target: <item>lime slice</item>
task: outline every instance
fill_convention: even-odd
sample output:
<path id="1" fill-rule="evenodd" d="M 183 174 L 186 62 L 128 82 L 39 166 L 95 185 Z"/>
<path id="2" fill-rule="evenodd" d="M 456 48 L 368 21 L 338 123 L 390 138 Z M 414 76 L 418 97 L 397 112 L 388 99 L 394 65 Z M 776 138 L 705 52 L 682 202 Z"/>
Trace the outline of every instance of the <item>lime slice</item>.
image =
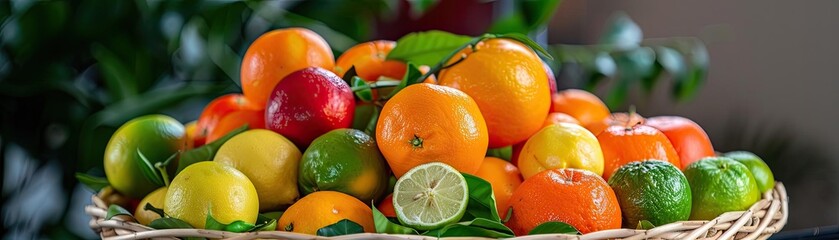
<path id="1" fill-rule="evenodd" d="M 464 214 L 468 203 L 468 187 L 464 178 L 456 169 L 443 163 L 433 162 L 414 167 L 401 177 L 396 183 L 393 195 L 393 204 L 397 217 L 401 223 L 419 230 L 432 230 L 459 221 Z"/>

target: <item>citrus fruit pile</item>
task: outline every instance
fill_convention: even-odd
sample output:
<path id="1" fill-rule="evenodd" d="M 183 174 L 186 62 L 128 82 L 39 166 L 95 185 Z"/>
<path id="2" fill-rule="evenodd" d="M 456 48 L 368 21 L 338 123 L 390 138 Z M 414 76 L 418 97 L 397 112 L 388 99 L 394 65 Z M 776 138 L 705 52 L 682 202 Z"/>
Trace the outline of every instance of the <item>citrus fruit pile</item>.
<path id="1" fill-rule="evenodd" d="M 381 40 L 358 44 L 336 58 L 327 42 L 316 33 L 299 27 L 267 32 L 250 45 L 241 64 L 241 93 L 226 94 L 209 103 L 195 122 L 184 124 L 164 115 L 147 115 L 127 122 L 114 133 L 103 156 L 106 175 L 110 188 L 134 200 L 134 219 L 153 228 L 197 228 L 238 232 L 275 230 L 329 236 L 366 232 L 397 234 L 418 234 L 435 237 L 472 236 L 504 238 L 532 234 L 557 233 L 580 234 L 615 228 L 647 228 L 685 220 L 710 220 L 725 212 L 747 209 L 775 184 L 771 171 L 757 155 L 740 151 L 717 156 L 705 131 L 690 119 L 675 116 L 643 117 L 634 112 L 613 114 L 596 95 L 577 89 L 556 91 L 554 75 L 541 59 L 551 57 L 531 40 L 520 34 L 486 35 L 473 38 L 436 31 L 409 34 L 396 42 Z"/>

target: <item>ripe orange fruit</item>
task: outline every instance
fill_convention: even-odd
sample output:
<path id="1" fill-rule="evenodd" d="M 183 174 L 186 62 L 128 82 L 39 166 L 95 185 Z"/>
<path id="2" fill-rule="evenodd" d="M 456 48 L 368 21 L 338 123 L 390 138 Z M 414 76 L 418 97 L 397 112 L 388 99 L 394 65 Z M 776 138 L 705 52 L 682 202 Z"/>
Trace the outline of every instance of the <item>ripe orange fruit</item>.
<path id="1" fill-rule="evenodd" d="M 619 126 L 611 126 L 596 136 L 603 152 L 604 162 L 604 167 L 603 178 L 608 180 L 615 171 L 625 164 L 636 161 L 655 160 L 660 160 L 669 162 L 681 170 L 681 164 L 677 153 L 665 135 L 654 128 L 644 125 L 636 125 L 631 127 Z"/>
<path id="2" fill-rule="evenodd" d="M 391 193 L 386 196 L 383 200 L 378 203 L 376 207 L 384 216 L 396 218 L 397 217 L 394 206 L 393 205 L 393 194 Z"/>
<path id="3" fill-rule="evenodd" d="M 625 112 L 616 112 L 612 113 L 599 124 L 594 124 L 590 125 L 590 131 L 596 135 L 603 131 L 608 127 L 613 126 L 632 126 L 645 123 L 646 119 L 639 114 L 635 113 L 630 114 Z"/>
<path id="4" fill-rule="evenodd" d="M 265 33 L 255 40 L 248 48 L 241 65 L 241 84 L 244 95 L 253 102 L 264 106 L 267 102 L 270 94 L 276 84 L 289 74 L 298 70 L 308 67 L 320 67 L 326 69 L 334 69 L 334 57 L 330 47 L 324 39 L 316 33 L 310 30 L 302 28 L 286 28 Z"/>
<path id="5" fill-rule="evenodd" d="M 465 54 L 465 59 L 451 67 L 440 72 L 438 76 L 438 84 L 456 88 L 466 93 L 476 101 L 485 119 L 489 134 L 489 147 L 494 148 L 506 146 L 522 141 L 540 129 L 550 107 L 550 91 L 546 73 L 541 61 L 535 53 L 529 48 L 516 41 L 505 39 L 491 39 L 478 43 L 474 48 L 466 48 L 453 58 L 449 60 L 449 65 L 459 60 Z"/>
<path id="6" fill-rule="evenodd" d="M 225 115 L 209 133 L 206 138 L 206 142 L 209 143 L 214 141 L 226 135 L 230 132 L 248 123 L 248 129 L 265 129 L 265 116 L 263 110 L 238 110 Z"/>
<path id="7" fill-rule="evenodd" d="M 222 119 L 229 114 L 234 112 L 243 110 L 252 111 L 263 111 L 265 102 L 257 104 L 245 98 L 245 96 L 241 94 L 227 94 L 216 98 L 206 105 L 196 123 L 194 134 L 190 136 L 193 140 L 193 146 L 197 148 L 207 143 L 212 142 L 207 140 L 208 135 L 212 133 Z"/>
<path id="8" fill-rule="evenodd" d="M 487 181 L 491 184 L 494 196 L 496 200 L 496 207 L 501 219 L 505 219 L 507 212 L 508 201 L 515 190 L 522 182 L 522 176 L 517 167 L 510 163 L 501 159 L 493 157 L 486 157 L 475 175 Z"/>
<path id="9" fill-rule="evenodd" d="M 365 232 L 371 233 L 375 231 L 372 212 L 371 208 L 364 203 L 354 197 L 343 193 L 332 191 L 319 191 L 308 195 L 299 200 L 288 208 L 282 215 L 278 221 L 277 226 L 277 230 L 315 235 L 318 229 L 328 226 L 344 219 L 352 221 L 362 226 Z"/>
<path id="10" fill-rule="evenodd" d="M 601 131 L 597 129 L 602 127 L 602 121 L 607 118 L 610 114 L 609 110 L 605 104 L 595 95 L 586 91 L 577 89 L 566 89 L 552 95 L 552 112 L 559 112 L 568 114 L 578 120 L 581 124 L 583 126 L 594 134 L 597 134 Z"/>
<path id="11" fill-rule="evenodd" d="M 472 98 L 457 89 L 425 83 L 419 83 L 404 88 L 384 105 L 376 126 L 376 142 L 397 179 L 413 167 L 430 162 L 441 162 L 450 165 L 459 171 L 474 174 L 480 166 L 487 149 L 487 127 L 478 106 Z"/>
<path id="12" fill-rule="evenodd" d="M 352 47 L 339 56 L 335 65 L 334 72 L 341 78 L 353 65 L 358 76 L 367 81 L 371 82 L 376 81 L 382 76 L 394 79 L 402 79 L 406 69 L 406 64 L 400 61 L 386 60 L 387 55 L 396 45 L 395 41 L 381 40 L 367 42 L 361 43 Z"/>
<path id="13" fill-rule="evenodd" d="M 589 171 L 574 169 L 554 169 L 544 171 L 529 178 L 523 182 L 513 194 L 510 200 L 510 206 L 513 210 L 509 221 L 505 223 L 518 236 L 527 234 L 535 227 L 545 222 L 558 221 L 572 225 L 583 234 L 596 231 L 621 228 L 621 211 L 615 194 L 606 182 L 599 176 Z"/>
<path id="14" fill-rule="evenodd" d="M 646 125 L 654 127 L 666 135 L 678 154 L 680 159 L 682 168 L 687 168 L 688 165 L 705 157 L 711 157 L 716 155 L 711 142 L 707 134 L 698 124 L 687 118 L 676 116 L 660 116 L 650 118 L 646 121 Z"/>
<path id="15" fill-rule="evenodd" d="M 551 112 L 553 113 L 549 113 L 543 124 L 542 128 L 559 123 L 570 123 L 579 125 L 581 124 L 578 120 L 571 116 L 567 114 L 558 112 Z"/>

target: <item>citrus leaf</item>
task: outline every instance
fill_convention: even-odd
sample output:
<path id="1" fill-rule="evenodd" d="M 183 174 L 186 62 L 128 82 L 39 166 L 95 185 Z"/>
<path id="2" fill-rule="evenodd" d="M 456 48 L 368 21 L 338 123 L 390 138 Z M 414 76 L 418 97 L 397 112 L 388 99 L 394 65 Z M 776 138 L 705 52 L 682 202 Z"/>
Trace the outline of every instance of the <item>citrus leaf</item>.
<path id="1" fill-rule="evenodd" d="M 501 38 L 506 38 L 515 40 L 531 48 L 535 52 L 541 56 L 547 59 L 552 60 L 554 59 L 552 55 L 548 52 L 540 45 L 525 35 L 518 33 L 508 33 L 504 34 L 496 35 L 496 37 Z"/>
<path id="2" fill-rule="evenodd" d="M 369 102 L 373 100 L 371 87 L 368 83 L 356 75 L 355 77 L 352 77 L 352 85 L 351 83 L 352 90 L 359 99 L 366 102 Z"/>
<path id="3" fill-rule="evenodd" d="M 643 34 L 641 28 L 627 15 L 625 13 L 619 12 L 612 17 L 604 33 L 601 37 L 600 42 L 602 44 L 611 45 L 618 49 L 627 49 L 639 46 L 643 38 Z"/>
<path id="4" fill-rule="evenodd" d="M 216 153 L 221 146 L 221 145 L 234 136 L 249 129 L 247 124 L 243 126 L 233 130 L 227 134 L 220 138 L 212 142 L 197 148 L 186 151 L 182 154 L 178 163 L 178 168 L 177 173 L 178 173 L 191 164 L 203 161 L 212 161 Z"/>
<path id="5" fill-rule="evenodd" d="M 569 234 L 580 235 L 580 232 L 574 227 L 566 223 L 562 222 L 557 222 L 553 221 L 551 222 L 546 222 L 539 225 L 531 230 L 527 235 L 542 234 Z"/>
<path id="6" fill-rule="evenodd" d="M 115 204 L 110 204 L 105 219 L 106 220 L 110 220 L 112 217 L 120 215 L 125 215 L 133 217 L 133 215 L 128 211 L 124 208 L 120 206 Z"/>
<path id="7" fill-rule="evenodd" d="M 495 197 L 494 197 L 490 183 L 483 179 L 466 173 L 461 173 L 466 180 L 469 191 L 469 200 L 467 206 L 466 213 L 464 216 L 464 220 L 468 220 L 470 218 L 483 218 L 492 220 L 500 223 L 500 218 L 497 211 Z"/>
<path id="8" fill-rule="evenodd" d="M 326 237 L 337 236 L 352 234 L 365 232 L 361 225 L 352 221 L 348 219 L 344 219 L 335 223 L 319 229 L 317 231 L 317 235 Z"/>
<path id="9" fill-rule="evenodd" d="M 374 224 L 377 233 L 398 234 L 419 234 L 415 229 L 398 224 L 391 221 L 385 216 L 377 209 L 375 204 L 372 204 L 371 206 L 373 213 Z"/>
<path id="10" fill-rule="evenodd" d="M 149 225 L 149 227 L 156 229 L 190 229 L 194 228 L 189 224 L 182 220 L 175 218 L 166 217 L 164 218 L 160 218 L 152 221 Z"/>
<path id="11" fill-rule="evenodd" d="M 655 227 L 650 221 L 646 220 L 640 220 L 637 225 L 636 228 L 636 229 L 647 230 L 651 229 Z"/>
<path id="12" fill-rule="evenodd" d="M 252 228 L 248 230 L 248 232 L 259 231 L 272 231 L 276 230 L 277 224 L 277 220 L 281 216 L 283 212 L 271 212 L 269 213 L 259 214 L 257 218 L 256 223 Z"/>
<path id="13" fill-rule="evenodd" d="M 387 57 L 387 60 L 397 60 L 405 62 L 412 62 L 418 65 L 427 65 L 432 66 L 442 61 L 446 61 L 445 57 L 449 55 L 454 51 L 473 39 L 467 36 L 458 35 L 442 31 L 432 30 L 433 31 L 417 32 L 408 34 L 397 40 L 396 47 L 391 50 Z"/>
<path id="14" fill-rule="evenodd" d="M 164 182 L 161 175 L 151 162 L 142 152 L 138 147 L 136 151 L 141 161 L 137 161 L 140 167 L 142 173 L 147 179 L 153 183 L 158 186 L 163 186 Z"/>
<path id="15" fill-rule="evenodd" d="M 165 217 L 165 214 L 163 210 L 159 208 L 154 207 L 151 203 L 146 203 L 146 204 L 143 208 L 144 210 L 151 211 L 156 213 L 161 217 Z"/>
<path id="16" fill-rule="evenodd" d="M 385 99 L 389 99 L 396 95 L 401 90 L 410 85 L 422 82 L 425 79 L 418 79 L 423 75 L 421 71 L 412 63 L 408 61 L 406 68 L 406 72 L 401 81 L 389 94 Z"/>
<path id="17" fill-rule="evenodd" d="M 367 134 L 371 136 L 375 136 L 376 131 L 375 131 L 380 113 L 380 111 L 379 107 L 373 105 L 373 109 L 369 120 L 364 130 Z"/>
<path id="18" fill-rule="evenodd" d="M 515 236 L 513 232 L 502 223 L 488 219 L 482 218 L 476 218 L 470 221 L 462 222 L 449 225 L 442 228 L 428 231 L 422 235 L 437 237 L 439 238 L 446 237 L 477 237 L 500 238 L 509 238 Z"/>
<path id="19" fill-rule="evenodd" d="M 205 222 L 205 227 L 203 228 L 210 230 L 224 230 L 227 226 L 227 224 L 222 223 L 218 221 L 213 217 L 212 216 L 212 211 L 208 211 L 208 213 Z"/>
<path id="20" fill-rule="evenodd" d="M 341 76 L 343 80 L 348 84 L 346 85 L 352 85 L 352 81 L 353 77 L 357 76 L 358 74 L 353 64 L 345 73 L 343 76 Z"/>
<path id="21" fill-rule="evenodd" d="M 503 159 L 507 161 L 511 161 L 512 151 L 512 146 L 505 146 L 507 147 L 495 148 L 487 149 L 486 157 L 487 156 L 489 156 L 498 158 Z"/>
<path id="22" fill-rule="evenodd" d="M 241 220 L 237 220 L 225 226 L 224 231 L 235 232 L 237 233 L 246 232 L 252 229 L 254 229 L 255 225 L 245 222 Z"/>
<path id="23" fill-rule="evenodd" d="M 75 176 L 78 181 L 86 186 L 91 189 L 97 192 L 101 190 L 101 189 L 110 185 L 109 181 L 106 178 L 93 176 L 83 173 L 76 173 Z"/>

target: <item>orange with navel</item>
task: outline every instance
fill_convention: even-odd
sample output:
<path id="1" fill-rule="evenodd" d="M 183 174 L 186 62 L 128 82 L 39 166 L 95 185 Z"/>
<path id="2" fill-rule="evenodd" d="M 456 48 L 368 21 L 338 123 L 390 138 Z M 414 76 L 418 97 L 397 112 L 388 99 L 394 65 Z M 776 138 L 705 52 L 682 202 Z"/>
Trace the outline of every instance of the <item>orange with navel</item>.
<path id="1" fill-rule="evenodd" d="M 489 148 L 496 148 L 510 145 L 523 141 L 540 129 L 549 111 L 550 105 L 550 93 L 547 75 L 540 59 L 531 49 L 516 41 L 496 38 L 483 41 L 472 48 L 466 48 L 449 60 L 449 64 L 460 62 L 440 72 L 438 76 L 438 84 L 459 89 L 475 99 L 485 119 L 489 134 Z M 462 55 L 466 58 L 461 60 Z"/>

